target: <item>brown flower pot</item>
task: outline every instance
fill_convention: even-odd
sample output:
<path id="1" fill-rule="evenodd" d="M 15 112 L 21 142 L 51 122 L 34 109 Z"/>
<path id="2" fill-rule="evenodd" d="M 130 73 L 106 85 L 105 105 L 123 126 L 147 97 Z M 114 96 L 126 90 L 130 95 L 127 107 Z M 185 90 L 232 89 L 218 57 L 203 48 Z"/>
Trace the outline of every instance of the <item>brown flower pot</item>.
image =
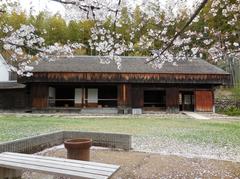
<path id="1" fill-rule="evenodd" d="M 67 157 L 68 159 L 72 159 L 88 161 L 90 160 L 90 148 L 92 145 L 92 139 L 84 138 L 81 138 L 77 139 L 72 139 L 64 141 L 64 145 L 67 150 Z"/>

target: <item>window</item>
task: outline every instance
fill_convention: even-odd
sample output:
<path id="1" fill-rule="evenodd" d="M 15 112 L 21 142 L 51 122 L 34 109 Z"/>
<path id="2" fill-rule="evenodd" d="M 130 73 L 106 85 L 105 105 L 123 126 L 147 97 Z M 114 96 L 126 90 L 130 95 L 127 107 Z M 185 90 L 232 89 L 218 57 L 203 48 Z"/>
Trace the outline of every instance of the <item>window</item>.
<path id="1" fill-rule="evenodd" d="M 185 105 L 189 105 L 192 104 L 191 99 L 191 95 L 184 95 L 184 103 Z"/>
<path id="2" fill-rule="evenodd" d="M 89 88 L 88 91 L 88 103 L 98 103 L 98 89 L 96 88 Z"/>
<path id="3" fill-rule="evenodd" d="M 80 88 L 75 88 L 75 99 L 74 97 L 75 101 L 75 104 L 82 104 L 82 89 Z"/>

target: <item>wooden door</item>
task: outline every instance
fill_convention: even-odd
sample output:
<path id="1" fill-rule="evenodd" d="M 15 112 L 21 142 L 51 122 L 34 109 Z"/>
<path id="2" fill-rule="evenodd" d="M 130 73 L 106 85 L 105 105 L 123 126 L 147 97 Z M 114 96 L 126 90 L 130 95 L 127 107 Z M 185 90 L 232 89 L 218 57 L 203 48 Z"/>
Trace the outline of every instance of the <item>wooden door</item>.
<path id="1" fill-rule="evenodd" d="M 195 93 L 195 100 L 196 98 L 195 106 L 195 110 L 201 112 L 211 112 L 213 111 L 214 99 L 213 92 L 210 90 L 197 90 Z"/>
<path id="2" fill-rule="evenodd" d="M 32 85 L 31 89 L 32 103 L 32 107 L 37 109 L 41 109 L 49 107 L 48 106 L 48 86 L 41 84 L 37 84 L 39 85 Z"/>
<path id="3" fill-rule="evenodd" d="M 182 106 L 182 110 L 185 111 L 194 111 L 194 107 L 195 103 L 194 94 L 192 91 L 183 91 L 182 93 L 181 91 L 182 100 L 181 104 Z"/>

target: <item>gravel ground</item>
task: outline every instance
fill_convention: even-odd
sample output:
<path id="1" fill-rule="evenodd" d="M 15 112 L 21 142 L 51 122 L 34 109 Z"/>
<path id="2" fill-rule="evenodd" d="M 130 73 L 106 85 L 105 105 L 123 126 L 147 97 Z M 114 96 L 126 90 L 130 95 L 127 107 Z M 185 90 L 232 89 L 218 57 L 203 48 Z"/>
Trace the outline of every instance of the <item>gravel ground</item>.
<path id="1" fill-rule="evenodd" d="M 208 117 L 212 119 L 223 120 L 240 120 L 240 116 L 230 116 L 222 114 L 209 112 L 198 112 L 198 114 Z"/>
<path id="2" fill-rule="evenodd" d="M 112 178 L 115 179 L 155 179 L 159 178 L 164 179 L 193 178 L 197 179 L 204 178 L 218 178 L 231 179 L 229 178 L 239 179 L 240 175 L 240 163 L 228 161 L 218 160 L 199 158 L 188 158 L 179 156 L 169 155 L 163 155 L 151 153 L 131 151 L 128 152 L 126 151 L 97 148 L 93 148 L 91 151 L 91 161 L 120 165 L 122 167 L 117 171 Z M 63 146 L 59 146 L 37 153 L 41 155 L 59 157 L 66 158 L 66 151 Z M 61 177 L 57 177 L 31 172 L 25 172 L 23 175 L 23 179 L 64 179 Z"/>
<path id="3" fill-rule="evenodd" d="M 137 136 L 133 136 L 133 149 L 136 151 L 149 152 L 154 153 L 158 153 L 164 155 L 176 155 L 190 158 L 194 157 L 198 157 L 211 159 L 222 160 L 227 160 L 231 161 L 240 162 L 240 147 L 238 146 L 237 145 L 234 149 L 231 145 L 229 148 L 228 146 L 222 147 L 214 145 L 206 144 L 205 145 L 201 144 L 192 144 L 182 143 L 178 141 L 169 140 L 162 137 Z"/>

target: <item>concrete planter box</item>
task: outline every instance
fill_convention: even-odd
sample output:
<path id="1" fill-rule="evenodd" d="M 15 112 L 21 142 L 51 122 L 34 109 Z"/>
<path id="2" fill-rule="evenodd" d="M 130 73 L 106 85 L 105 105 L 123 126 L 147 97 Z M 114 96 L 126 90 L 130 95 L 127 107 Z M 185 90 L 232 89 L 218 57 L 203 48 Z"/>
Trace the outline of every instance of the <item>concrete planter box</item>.
<path id="1" fill-rule="evenodd" d="M 10 152 L 27 153 L 32 154 L 57 145 L 63 144 L 64 141 L 68 139 L 77 138 L 91 138 L 93 141 L 93 146 L 99 146 L 106 147 L 117 148 L 125 150 L 130 150 L 131 148 L 131 135 L 123 134 L 102 133 L 94 132 L 90 132 L 70 131 L 59 131 L 61 132 L 57 132 L 26 138 L 20 139 L 13 141 L 8 142 L 0 143 L 0 153 L 3 152 Z"/>

